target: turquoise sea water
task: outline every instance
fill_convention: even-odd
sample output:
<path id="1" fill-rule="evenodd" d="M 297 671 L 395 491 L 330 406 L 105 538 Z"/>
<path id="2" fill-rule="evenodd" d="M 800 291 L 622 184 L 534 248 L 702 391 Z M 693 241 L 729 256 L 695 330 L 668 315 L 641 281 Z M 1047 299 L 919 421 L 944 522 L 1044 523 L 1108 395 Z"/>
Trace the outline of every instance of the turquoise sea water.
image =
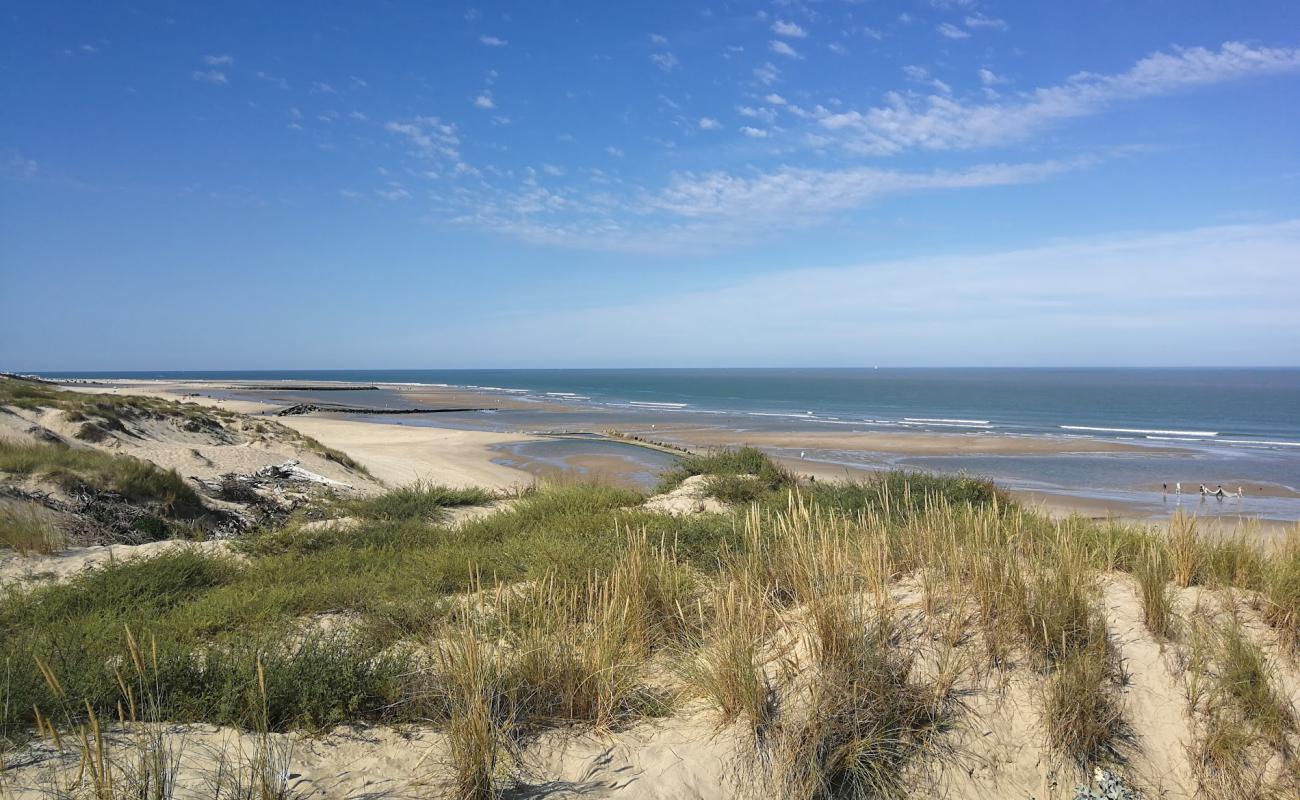
<path id="1" fill-rule="evenodd" d="M 495 396 L 573 406 L 564 423 L 569 426 L 620 427 L 660 421 L 736 429 L 922 431 L 1010 436 L 1120 440 L 1150 448 L 1135 455 L 880 457 L 862 453 L 806 452 L 816 460 L 870 467 L 900 466 L 984 474 L 1016 487 L 1085 494 L 1148 504 L 1157 511 L 1168 503 L 1158 485 L 1182 480 L 1186 491 L 1201 483 L 1264 493 L 1262 487 L 1300 489 L 1300 369 L 657 369 L 653 370 L 396 370 L 98 373 L 52 374 L 48 377 L 193 379 L 259 381 L 337 381 L 461 386 Z M 428 423 L 503 430 L 529 430 L 556 425 L 553 413 L 525 410 L 442 416 Z M 404 400 L 392 393 L 286 393 L 285 398 L 364 404 L 400 404 Z M 1260 497 L 1244 504 L 1243 512 L 1284 519 L 1300 519 L 1300 499 Z"/>
<path id="2" fill-rule="evenodd" d="M 1178 436 L 1213 433 L 1222 439 L 1278 440 L 1300 445 L 1300 369 L 657 369 L 653 370 L 402 370 L 167 372 L 48 374 L 53 377 L 389 382 L 440 384 L 522 392 L 555 400 L 573 396 L 597 403 L 672 403 L 687 411 L 789 414 L 818 417 L 828 421 L 905 423 L 909 420 L 931 421 L 931 427 L 972 425 L 998 432 L 1136 436 Z"/>

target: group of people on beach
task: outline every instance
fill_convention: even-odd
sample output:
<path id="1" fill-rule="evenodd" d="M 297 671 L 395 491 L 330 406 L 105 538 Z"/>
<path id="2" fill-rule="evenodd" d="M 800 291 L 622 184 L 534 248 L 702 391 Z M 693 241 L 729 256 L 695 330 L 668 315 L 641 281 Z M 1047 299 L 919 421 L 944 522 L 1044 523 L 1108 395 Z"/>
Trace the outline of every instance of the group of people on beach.
<path id="1" fill-rule="evenodd" d="M 1214 490 L 1209 490 L 1205 484 L 1200 484 L 1199 489 L 1200 496 L 1211 496 L 1221 499 L 1228 497 L 1233 497 L 1240 498 L 1244 496 L 1244 492 L 1243 487 L 1239 486 L 1235 494 L 1226 492 L 1221 484 L 1218 484 Z M 1181 496 L 1182 492 L 1181 482 L 1175 482 L 1175 493 Z M 1161 484 L 1165 493 L 1169 493 L 1169 487 L 1167 483 Z"/>

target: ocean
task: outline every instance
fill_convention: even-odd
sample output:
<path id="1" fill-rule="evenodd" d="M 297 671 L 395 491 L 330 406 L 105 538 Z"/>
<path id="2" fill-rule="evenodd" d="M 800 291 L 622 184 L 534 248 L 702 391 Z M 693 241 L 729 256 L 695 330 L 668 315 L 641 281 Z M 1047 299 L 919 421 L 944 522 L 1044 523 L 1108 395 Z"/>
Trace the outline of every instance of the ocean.
<path id="1" fill-rule="evenodd" d="M 335 381 L 442 385 L 599 411 L 602 424 L 664 419 L 739 429 L 921 431 L 1011 436 L 1116 440 L 1150 447 L 1149 455 L 946 456 L 877 458 L 859 453 L 812 453 L 819 460 L 856 466 L 918 468 L 988 475 L 1016 488 L 1082 493 L 1103 499 L 1168 506 L 1158 484 L 1179 480 L 1233 488 L 1241 482 L 1269 486 L 1269 494 L 1295 494 L 1300 484 L 1300 369 L 796 369 L 389 370 L 47 373 L 50 378 L 278 381 Z M 505 412 L 440 419 L 433 423 L 518 431 L 548 425 L 543 413 Z M 1300 498 L 1262 497 L 1249 512 L 1284 519 L 1300 519 Z M 1171 447 L 1186 455 L 1171 463 Z"/>

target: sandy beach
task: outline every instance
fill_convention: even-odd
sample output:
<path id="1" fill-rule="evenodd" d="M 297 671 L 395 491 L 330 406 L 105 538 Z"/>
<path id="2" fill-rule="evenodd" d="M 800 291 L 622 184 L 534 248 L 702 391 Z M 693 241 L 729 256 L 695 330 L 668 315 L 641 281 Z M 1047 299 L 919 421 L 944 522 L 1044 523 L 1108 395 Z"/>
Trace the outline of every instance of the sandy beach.
<path id="1" fill-rule="evenodd" d="M 493 489 L 505 489 L 533 482 L 532 477 L 524 472 L 494 463 L 491 446 L 520 440 L 520 435 L 365 422 L 342 419 L 303 416 L 282 418 L 283 423 L 330 446 L 348 453 L 366 466 L 375 477 L 393 487 L 420 481 L 459 487 L 476 486 Z"/>
<path id="2" fill-rule="evenodd" d="M 634 474 L 645 469 L 633 451 L 568 454 L 552 458 L 523 457 L 508 451 L 551 439 L 523 430 L 504 431 L 438 427 L 438 415 L 397 418 L 372 417 L 363 421 L 332 413 L 276 418 L 280 422 L 358 458 L 380 482 L 394 486 L 421 480 L 458 486 L 476 485 L 499 490 L 569 476 L 635 485 Z M 620 434 L 700 451 L 723 447 L 755 446 L 766 450 L 791 471 L 821 480 L 859 480 L 896 458 L 960 456 L 1049 457 L 1059 455 L 1121 456 L 1152 453 L 1151 445 L 1082 438 L 1055 438 L 967 433 L 802 430 L 794 429 L 732 430 L 717 426 L 674 423 L 619 427 Z M 115 381 L 111 384 L 68 384 L 70 391 L 128 393 L 183 401 L 255 415 L 268 415 L 283 407 L 286 390 L 277 391 L 264 381 L 255 391 L 248 383 L 216 381 Z M 403 384 L 374 384 L 415 406 L 520 409 L 532 412 L 530 419 L 556 418 L 556 429 L 571 429 L 579 411 L 583 413 L 581 429 L 600 434 L 601 411 L 562 402 L 522 401 L 504 392 Z M 1012 495 L 1051 514 L 1138 521 L 1167 518 L 1167 509 L 1057 490 L 1014 490 Z M 1191 506 L 1191 510 L 1219 519 L 1218 526 L 1237 528 L 1252 517 L 1228 508 Z M 821 453 L 840 453 L 881 463 L 862 467 L 797 456 L 804 449 Z M 1274 485 L 1250 485 L 1248 493 L 1251 497 L 1292 498 L 1300 496 L 1293 488 Z M 1157 448 L 1168 455 L 1186 455 L 1190 452 L 1170 442 Z M 1267 519 L 1262 526 L 1271 530 L 1286 529 L 1292 522 Z M 1190 482 L 1184 482 L 1185 500 L 1196 498 Z M 343 389 L 355 384 L 311 382 Z M 1135 487 L 1155 494 L 1159 485 Z M 249 399 L 265 391 L 267 400 Z"/>

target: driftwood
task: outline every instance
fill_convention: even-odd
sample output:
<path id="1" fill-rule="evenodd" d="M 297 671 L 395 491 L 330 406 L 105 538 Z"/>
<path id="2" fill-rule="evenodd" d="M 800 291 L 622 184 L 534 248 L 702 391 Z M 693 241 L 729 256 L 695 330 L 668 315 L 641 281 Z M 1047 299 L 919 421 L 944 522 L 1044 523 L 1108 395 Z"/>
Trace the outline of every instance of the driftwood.
<path id="1" fill-rule="evenodd" d="M 254 475 L 259 478 L 275 480 L 304 482 L 333 487 L 352 489 L 354 487 L 349 484 L 331 479 L 308 470 L 299 466 L 300 462 L 292 460 L 280 465 L 269 465 L 258 470 Z"/>

